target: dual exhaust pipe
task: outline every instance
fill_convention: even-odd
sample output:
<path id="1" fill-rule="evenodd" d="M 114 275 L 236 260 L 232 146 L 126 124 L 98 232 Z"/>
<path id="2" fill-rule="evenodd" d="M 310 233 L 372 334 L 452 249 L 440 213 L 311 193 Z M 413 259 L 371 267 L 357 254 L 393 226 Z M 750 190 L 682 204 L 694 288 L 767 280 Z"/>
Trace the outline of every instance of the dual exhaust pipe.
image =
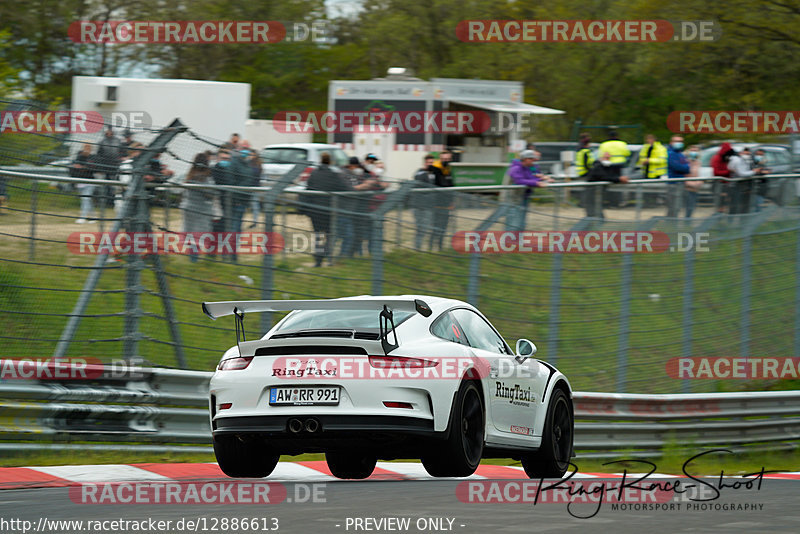
<path id="1" fill-rule="evenodd" d="M 310 433 L 315 433 L 321 430 L 321 425 L 318 419 L 312 417 L 304 420 L 296 418 L 292 418 L 288 420 L 288 429 L 292 434 L 297 434 L 303 431 Z"/>

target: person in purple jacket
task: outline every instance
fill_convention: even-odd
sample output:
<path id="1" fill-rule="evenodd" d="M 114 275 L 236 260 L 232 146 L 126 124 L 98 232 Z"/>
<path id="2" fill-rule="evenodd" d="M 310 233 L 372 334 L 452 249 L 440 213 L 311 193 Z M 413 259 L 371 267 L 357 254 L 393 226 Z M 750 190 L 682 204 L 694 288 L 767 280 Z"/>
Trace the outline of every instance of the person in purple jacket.
<path id="1" fill-rule="evenodd" d="M 508 171 L 509 176 L 513 184 L 528 186 L 525 190 L 522 196 L 522 202 L 521 206 L 515 207 L 509 207 L 510 211 L 506 225 L 508 230 L 524 231 L 529 199 L 532 191 L 531 187 L 542 187 L 553 180 L 540 173 L 538 168 L 534 163 L 538 159 L 536 151 L 527 149 L 522 151 L 519 158 L 512 161 Z"/>

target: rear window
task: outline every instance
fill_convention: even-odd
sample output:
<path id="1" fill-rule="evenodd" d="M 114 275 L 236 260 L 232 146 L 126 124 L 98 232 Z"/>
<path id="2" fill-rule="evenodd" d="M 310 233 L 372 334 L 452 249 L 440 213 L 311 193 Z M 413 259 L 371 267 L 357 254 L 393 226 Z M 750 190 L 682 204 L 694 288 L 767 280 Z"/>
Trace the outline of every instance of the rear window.
<path id="1" fill-rule="evenodd" d="M 349 162 L 349 158 L 345 152 L 341 149 L 337 148 L 331 149 L 324 149 L 320 151 L 320 154 L 325 151 L 331 155 L 331 165 L 338 167 L 343 168 L 347 166 Z"/>
<path id="2" fill-rule="evenodd" d="M 265 163 L 283 163 L 290 164 L 307 161 L 308 157 L 308 153 L 307 150 L 300 148 L 268 148 L 263 150 L 261 155 L 262 159 Z"/>
<path id="3" fill-rule="evenodd" d="M 371 329 L 379 330 L 379 312 L 372 310 L 302 310 L 291 313 L 275 332 L 283 332 L 310 329 L 354 329 L 358 330 Z M 395 326 L 397 326 L 412 316 L 412 312 L 396 312 L 393 317 Z"/>

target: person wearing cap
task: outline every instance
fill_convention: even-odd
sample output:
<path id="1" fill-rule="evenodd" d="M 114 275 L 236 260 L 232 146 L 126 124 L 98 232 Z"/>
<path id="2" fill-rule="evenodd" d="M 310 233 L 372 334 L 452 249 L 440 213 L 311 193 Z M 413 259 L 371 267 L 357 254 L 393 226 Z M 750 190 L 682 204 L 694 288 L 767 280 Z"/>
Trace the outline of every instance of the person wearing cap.
<path id="1" fill-rule="evenodd" d="M 543 187 L 547 183 L 552 182 L 552 179 L 541 174 L 535 162 L 538 158 L 537 151 L 526 149 L 521 152 L 518 159 L 513 160 L 509 168 L 508 173 L 513 184 L 527 186 L 522 196 L 522 201 L 521 205 L 511 211 L 506 224 L 508 230 L 524 231 L 529 199 L 533 187 Z"/>
<path id="2" fill-rule="evenodd" d="M 369 173 L 379 178 L 383 173 L 384 169 L 383 165 L 379 165 L 379 158 L 373 153 L 366 154 L 364 167 Z"/>

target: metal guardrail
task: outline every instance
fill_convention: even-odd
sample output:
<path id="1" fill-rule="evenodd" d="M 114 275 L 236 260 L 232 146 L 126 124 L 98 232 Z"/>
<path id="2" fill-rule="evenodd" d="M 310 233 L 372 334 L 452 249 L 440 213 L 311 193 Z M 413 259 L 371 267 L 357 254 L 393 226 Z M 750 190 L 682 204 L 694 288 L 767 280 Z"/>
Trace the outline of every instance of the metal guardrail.
<path id="1" fill-rule="evenodd" d="M 0 450 L 38 450 L 68 447 L 107 450 L 131 449 L 151 452 L 180 450 L 198 452 L 211 449 L 176 445 L 208 445 L 210 441 L 208 414 L 208 381 L 213 373 L 165 369 L 138 369 L 134 367 L 121 373 L 105 373 L 101 376 L 84 380 L 0 380 Z M 615 458 L 621 454 L 646 457 L 660 455 L 665 446 L 729 446 L 762 444 L 759 450 L 797 447 L 790 442 L 800 439 L 800 391 L 764 392 L 657 395 L 574 392 L 576 427 L 575 447 L 579 457 Z M 0 369 L 4 367 L 9 360 L 0 360 Z"/>

